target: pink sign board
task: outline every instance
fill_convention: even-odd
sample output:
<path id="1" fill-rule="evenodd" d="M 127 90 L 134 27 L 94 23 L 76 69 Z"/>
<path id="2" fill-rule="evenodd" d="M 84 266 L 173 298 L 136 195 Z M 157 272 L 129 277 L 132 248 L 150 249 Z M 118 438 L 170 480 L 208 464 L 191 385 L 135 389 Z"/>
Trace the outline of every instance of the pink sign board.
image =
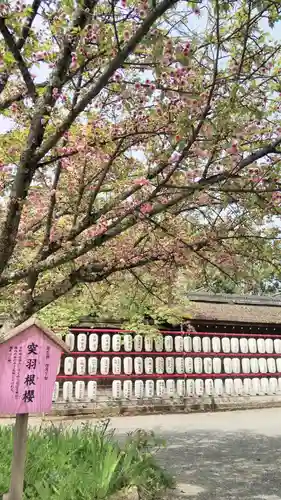
<path id="1" fill-rule="evenodd" d="M 33 325 L 18 335 L 0 345 L 0 414 L 12 414 L 37 413 L 50 411 L 52 404 L 52 396 L 62 349 L 43 333 L 37 326 Z"/>

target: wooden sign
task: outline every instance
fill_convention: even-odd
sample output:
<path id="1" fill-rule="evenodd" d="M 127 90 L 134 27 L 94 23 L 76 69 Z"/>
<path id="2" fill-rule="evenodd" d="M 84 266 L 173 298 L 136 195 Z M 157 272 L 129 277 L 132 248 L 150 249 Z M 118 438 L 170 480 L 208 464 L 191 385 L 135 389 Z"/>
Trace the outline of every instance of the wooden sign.
<path id="1" fill-rule="evenodd" d="M 1 365 L 0 380 L 0 414 L 16 414 L 16 421 L 14 429 L 13 455 L 11 472 L 10 491 L 2 497 L 6 500 L 21 500 L 23 493 L 25 459 L 26 455 L 28 413 L 36 413 L 47 412 L 51 409 L 57 371 L 60 360 L 62 350 L 69 352 L 65 343 L 58 338 L 55 334 L 44 326 L 37 319 L 30 319 L 17 327 L 1 334 L 0 339 L 0 361 Z"/>
<path id="2" fill-rule="evenodd" d="M 52 402 L 52 395 L 56 378 L 57 369 L 60 359 L 62 350 L 68 351 L 65 343 L 49 330 L 42 325 L 37 320 L 31 319 L 4 334 L 0 338 L 0 363 L 1 367 L 0 376 L 0 414 L 11 414 L 44 413 L 51 410 Z"/>

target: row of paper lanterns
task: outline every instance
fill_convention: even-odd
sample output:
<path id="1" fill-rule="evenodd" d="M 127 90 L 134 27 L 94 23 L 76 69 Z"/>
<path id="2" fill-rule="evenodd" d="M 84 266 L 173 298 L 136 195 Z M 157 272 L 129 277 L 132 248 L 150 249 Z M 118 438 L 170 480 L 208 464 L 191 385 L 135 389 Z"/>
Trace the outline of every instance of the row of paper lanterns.
<path id="1" fill-rule="evenodd" d="M 265 353 L 269 354 L 276 353 L 281 353 L 281 339 L 261 338 L 250 338 L 224 337 L 220 338 L 215 336 L 211 338 L 206 336 L 202 336 L 160 335 L 154 338 L 150 336 L 124 334 L 123 339 L 123 345 L 125 353 L 133 350 L 137 352 L 145 351 L 168 352 L 179 352 L 183 351 L 188 352 L 202 352 L 246 353 Z M 113 351 L 117 352 L 121 350 L 122 344 L 122 338 L 120 334 L 111 335 L 107 334 L 100 335 L 93 333 L 88 336 L 85 332 L 75 336 L 73 333 L 68 333 L 66 337 L 65 341 L 71 351 L 74 351 L 76 345 L 77 351 L 85 351 L 88 349 L 93 352 L 98 350 L 100 341 L 101 351 L 106 352 Z"/>
<path id="2" fill-rule="evenodd" d="M 257 358 L 253 357 L 249 358 L 230 358 L 226 357 L 222 359 L 218 357 L 194 357 L 194 358 L 186 356 L 176 357 L 169 356 L 165 357 L 143 357 L 137 356 L 133 358 L 126 356 L 123 358 L 115 356 L 111 358 L 106 356 L 101 358 L 93 357 L 77 357 L 75 366 L 75 359 L 70 356 L 64 358 L 64 375 L 73 375 L 75 370 L 78 375 L 82 376 L 87 374 L 95 376 L 98 372 L 103 375 L 111 374 L 116 375 L 123 373 L 127 375 L 134 373 L 138 375 L 144 374 L 161 374 L 166 373 L 170 374 L 197 373 L 217 374 L 222 373 L 281 373 L 281 358 Z"/>
<path id="3" fill-rule="evenodd" d="M 155 381 L 151 380 L 137 380 L 133 383 L 130 379 L 123 382 L 117 380 L 113 381 L 112 386 L 112 399 L 118 399 L 123 398 L 128 400 L 132 399 L 173 397 L 214 396 L 262 395 L 281 393 L 281 378 L 272 377 L 268 378 L 264 378 L 226 379 L 213 379 L 200 380 L 202 379 L 188 380 L 180 379 L 176 381 L 172 379 Z M 75 383 L 68 381 L 62 384 L 62 397 L 63 401 L 95 401 L 97 398 L 97 381 L 89 381 L 87 384 L 83 381 L 76 381 Z M 58 401 L 60 396 L 60 387 L 58 382 L 56 382 L 53 395 L 53 401 Z"/>

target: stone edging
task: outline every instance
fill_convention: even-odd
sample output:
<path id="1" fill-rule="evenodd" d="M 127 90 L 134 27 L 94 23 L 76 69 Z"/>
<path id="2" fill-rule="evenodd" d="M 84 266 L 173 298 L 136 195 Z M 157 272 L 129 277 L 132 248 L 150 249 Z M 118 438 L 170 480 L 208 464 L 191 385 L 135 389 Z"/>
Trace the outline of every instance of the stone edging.
<path id="1" fill-rule="evenodd" d="M 132 405 L 120 405 L 110 401 L 104 406 L 74 404 L 70 405 L 60 404 L 56 404 L 51 412 L 47 414 L 33 415 L 34 417 L 47 418 L 73 419 L 86 417 L 93 418 L 106 418 L 122 416 L 132 416 L 158 414 L 180 414 L 230 411 L 267 408 L 281 407 L 281 396 L 258 396 L 238 397 L 220 398 L 192 398 L 183 402 L 175 401 L 153 404 L 147 401 L 142 404 Z M 11 418 L 11 415 L 1 415 L 1 418 Z"/>

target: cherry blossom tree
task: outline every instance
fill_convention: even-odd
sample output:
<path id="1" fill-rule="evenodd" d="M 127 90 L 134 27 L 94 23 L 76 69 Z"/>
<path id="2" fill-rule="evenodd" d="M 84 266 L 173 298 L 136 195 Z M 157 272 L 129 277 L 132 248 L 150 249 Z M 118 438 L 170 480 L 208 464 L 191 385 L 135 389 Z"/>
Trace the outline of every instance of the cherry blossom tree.
<path id="1" fill-rule="evenodd" d="M 102 283 L 119 273 L 129 273 L 140 279 L 139 269 L 171 280 L 179 267 L 197 275 L 207 265 L 231 277 L 249 272 L 255 262 L 264 263 L 274 269 L 280 258 L 279 232 L 281 128 L 280 124 L 281 86 L 280 76 L 281 44 L 265 32 L 280 19 L 280 2 L 255 0 L 184 2 L 177 0 L 34 0 L 30 3 L 0 0 L 0 108 L 5 129 L 1 134 L 0 151 L 1 228 L 0 233 L 0 290 L 2 307 L 17 324 L 84 283 Z"/>

